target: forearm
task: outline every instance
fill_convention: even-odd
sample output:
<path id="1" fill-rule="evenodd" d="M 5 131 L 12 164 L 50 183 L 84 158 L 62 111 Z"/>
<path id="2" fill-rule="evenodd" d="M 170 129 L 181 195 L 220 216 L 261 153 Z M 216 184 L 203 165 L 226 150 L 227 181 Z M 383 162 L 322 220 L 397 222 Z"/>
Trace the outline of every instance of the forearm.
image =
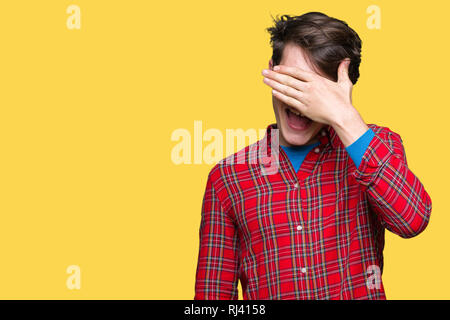
<path id="1" fill-rule="evenodd" d="M 202 209 L 201 222 L 199 232 L 199 249 L 196 275 L 194 300 L 233 300 L 238 299 L 238 291 L 237 287 L 238 283 L 239 257 L 239 239 L 237 230 L 233 221 L 223 207 L 214 186 L 212 179 L 209 176 L 203 202 Z"/>
<path id="2" fill-rule="evenodd" d="M 405 238 L 412 237 L 422 232 L 428 223 L 431 212 L 431 199 L 421 182 L 408 167 L 402 142 L 400 136 L 386 128 L 376 132 L 363 156 L 361 163 L 354 173 L 355 178 L 361 185 L 363 192 L 366 192 L 370 206 L 377 214 L 383 225 L 389 230 Z"/>
<path id="3" fill-rule="evenodd" d="M 383 225 L 391 231 L 405 238 L 415 236 L 424 230 L 427 225 L 431 211 L 431 200 L 420 181 L 407 166 L 406 156 L 400 136 L 387 128 L 376 134 L 366 125 L 357 111 L 350 105 L 345 114 L 335 120 L 333 127 L 338 135 L 356 166 L 355 177 L 367 194 L 370 205 L 378 215 Z"/>
<path id="4" fill-rule="evenodd" d="M 431 212 L 431 199 L 422 184 L 419 180 L 398 157 L 392 156 L 379 172 L 373 183 L 368 186 L 367 192 L 369 201 L 371 206 L 381 219 L 382 223 L 387 229 L 404 238 L 411 238 L 421 233 L 427 226 Z"/>

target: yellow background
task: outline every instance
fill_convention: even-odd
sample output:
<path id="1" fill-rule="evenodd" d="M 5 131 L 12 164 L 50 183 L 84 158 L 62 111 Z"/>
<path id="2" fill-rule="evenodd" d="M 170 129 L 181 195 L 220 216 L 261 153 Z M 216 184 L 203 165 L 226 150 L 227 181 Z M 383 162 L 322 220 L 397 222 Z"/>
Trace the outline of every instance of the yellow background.
<path id="1" fill-rule="evenodd" d="M 345 21 L 358 32 L 363 41 L 361 77 L 354 89 L 353 102 L 366 122 L 386 126 L 399 133 L 403 140 L 410 169 L 418 176 L 432 198 L 433 210 L 428 228 L 416 238 L 404 239 L 387 232 L 383 279 L 388 299 L 450 299 L 449 254 L 448 142 L 449 94 L 448 18 L 450 7 L 447 1 L 155 1 L 105 1 L 96 0 L 10 1 L 0 3 L 1 48 L 0 53 L 0 218 L 0 299 L 193 299 L 201 203 L 208 173 L 213 165 L 175 165 L 171 160 L 171 150 L 177 144 L 170 139 L 173 130 L 184 128 L 193 133 L 194 120 L 202 120 L 204 131 L 208 129 L 264 128 L 274 121 L 270 90 L 262 81 L 261 70 L 266 67 L 272 53 L 266 28 L 272 25 L 270 14 L 300 15 L 309 11 L 320 11 Z M 377 4 L 381 10 L 381 30 L 369 30 L 366 25 L 368 5 Z M 72 3 L 81 8 L 81 30 L 68 30 L 66 9 Z M 66 267 L 77 264 L 81 269 L 81 290 L 68 290 Z"/>

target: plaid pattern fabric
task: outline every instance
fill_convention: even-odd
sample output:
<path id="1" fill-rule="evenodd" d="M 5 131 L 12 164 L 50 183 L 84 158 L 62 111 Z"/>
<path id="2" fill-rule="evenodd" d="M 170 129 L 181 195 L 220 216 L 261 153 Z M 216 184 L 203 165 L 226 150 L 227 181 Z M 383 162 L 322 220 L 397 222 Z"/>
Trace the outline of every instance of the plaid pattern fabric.
<path id="1" fill-rule="evenodd" d="M 386 299 L 381 276 L 383 268 L 384 229 L 388 230 L 404 238 L 412 237 L 423 231 L 428 224 L 432 203 L 422 184 L 409 168 L 400 136 L 386 127 L 368 124 L 375 134 L 366 151 L 357 169 L 332 126 L 327 126 L 319 133 L 320 145 L 309 152 L 299 170 L 295 172 L 282 148 L 278 148 L 277 171 L 272 174 L 264 174 L 264 168 L 268 166 L 267 157 L 262 160 L 230 163 L 226 161 L 219 162 L 209 173 L 203 201 L 199 237 L 199 249 L 194 299 L 238 299 L 237 287 L 240 279 L 245 299 Z M 277 129 L 276 123 L 266 127 L 266 137 L 223 160 L 236 159 L 243 156 L 247 159 L 254 159 L 262 147 L 267 155 L 271 154 L 272 129 Z"/>

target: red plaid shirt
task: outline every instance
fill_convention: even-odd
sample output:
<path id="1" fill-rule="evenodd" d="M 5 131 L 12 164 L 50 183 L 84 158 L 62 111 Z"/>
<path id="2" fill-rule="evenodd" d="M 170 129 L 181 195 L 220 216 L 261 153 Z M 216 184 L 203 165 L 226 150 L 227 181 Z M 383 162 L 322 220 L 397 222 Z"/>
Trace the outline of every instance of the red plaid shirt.
<path id="1" fill-rule="evenodd" d="M 242 281 L 243 299 L 386 299 L 381 277 L 383 266 L 384 228 L 404 238 L 412 237 L 423 231 L 428 224 L 432 205 L 431 200 L 420 181 L 408 167 L 401 137 L 386 127 L 368 124 L 375 133 L 357 169 L 332 126 L 326 126 L 319 135 L 320 145 L 307 154 L 298 172 L 295 172 L 286 154 L 279 148 L 276 171 L 272 174 L 264 174 L 264 168 L 275 167 L 264 158 L 260 158 L 256 161 L 235 161 L 240 157 L 251 159 L 262 150 L 267 154 L 271 154 L 272 129 L 278 129 L 275 123 L 267 127 L 265 137 L 215 165 L 209 173 L 202 208 L 199 249 L 194 299 L 238 299 L 238 280 Z M 234 164 L 224 161 L 231 158 L 235 160 Z"/>

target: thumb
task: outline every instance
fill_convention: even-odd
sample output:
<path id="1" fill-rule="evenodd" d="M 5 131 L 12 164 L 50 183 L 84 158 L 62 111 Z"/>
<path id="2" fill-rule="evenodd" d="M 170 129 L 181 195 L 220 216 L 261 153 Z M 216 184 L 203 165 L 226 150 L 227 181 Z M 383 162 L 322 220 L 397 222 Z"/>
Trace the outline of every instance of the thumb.
<path id="1" fill-rule="evenodd" d="M 345 58 L 347 59 L 342 60 L 338 68 L 338 82 L 341 83 L 347 82 L 349 81 L 351 82 L 350 78 L 349 80 L 348 70 L 350 63 L 351 62 L 349 58 Z"/>

